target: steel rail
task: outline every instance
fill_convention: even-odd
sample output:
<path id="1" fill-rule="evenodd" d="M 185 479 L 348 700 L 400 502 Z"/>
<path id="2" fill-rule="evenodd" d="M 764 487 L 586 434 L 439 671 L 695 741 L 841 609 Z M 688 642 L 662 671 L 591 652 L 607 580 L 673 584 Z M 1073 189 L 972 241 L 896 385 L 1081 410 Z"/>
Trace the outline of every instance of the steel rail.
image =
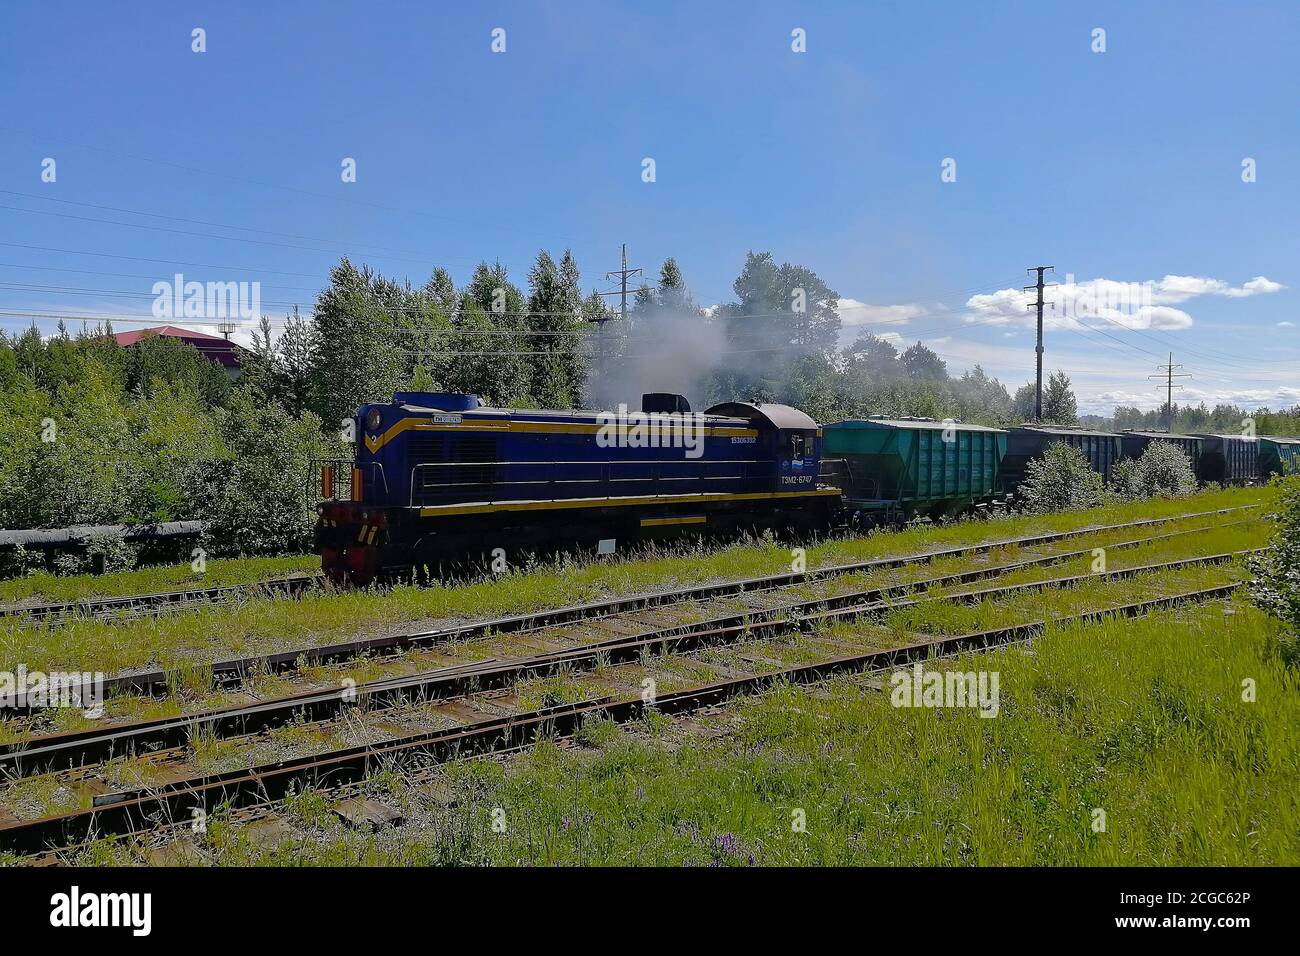
<path id="1" fill-rule="evenodd" d="M 334 663 L 364 654 L 395 654 L 410 649 L 494 634 L 516 633 L 623 613 L 809 583 L 845 575 L 990 552 L 1008 546 L 1032 546 L 1103 533 L 1260 509 L 1262 505 L 1248 505 L 999 540 L 911 555 L 873 559 L 800 572 L 791 572 L 664 592 L 650 592 L 488 619 L 449 627 L 300 648 L 282 652 L 213 662 L 210 666 L 214 688 L 237 683 L 252 673 L 283 673 L 295 671 L 303 664 L 310 666 Z M 168 692 L 178 681 L 178 672 L 160 669 L 106 678 L 102 685 L 105 698 L 129 694 L 155 695 Z M 1241 522 L 1188 530 L 1191 534 Z"/>
<path id="2" fill-rule="evenodd" d="M 484 753 L 517 750 L 543 738 L 572 735 L 590 718 L 607 718 L 622 722 L 638 719 L 651 710 L 674 715 L 722 703 L 736 696 L 761 692 L 779 683 L 814 683 L 837 675 L 873 670 L 997 646 L 1038 636 L 1048 627 L 1092 622 L 1112 616 L 1132 617 L 1152 611 L 1227 597 L 1242 584 L 1236 582 L 1138 602 L 967 634 L 940 636 L 893 648 L 877 650 L 782 669 L 761 675 L 729 679 L 659 696 L 650 704 L 639 698 L 603 697 L 406 737 L 187 780 L 153 789 L 110 794 L 93 808 L 0 825 L 0 849 L 18 853 L 36 853 L 51 847 L 82 842 L 93 836 L 123 836 L 189 820 L 194 811 L 211 812 L 222 806 L 232 809 L 278 800 L 304 786 L 336 787 L 359 781 L 374 771 L 416 762 L 435 763 Z"/>
<path id="3" fill-rule="evenodd" d="M 19 603 L 0 604 L 0 617 L 41 619 L 79 614 L 95 617 L 107 617 L 122 611 L 158 611 L 185 607 L 191 604 L 211 603 L 227 597 L 245 593 L 256 595 L 261 591 L 284 590 L 292 594 L 324 579 L 320 573 L 303 573 L 251 583 L 136 594 L 94 597 L 65 602 L 51 602 L 24 605 Z M 1215 515 L 1234 511 L 1258 509 L 1261 505 L 1244 505 L 1231 508 L 1101 527 L 1094 529 L 1084 529 L 1083 533 L 1203 516 Z M 1020 543 L 1029 539 L 1010 540 L 1002 544 Z"/>
<path id="4" fill-rule="evenodd" d="M 942 599 L 965 603 L 1099 580 L 1119 580 L 1149 573 L 1226 562 L 1244 552 L 1219 554 L 938 596 L 889 602 L 888 595 L 927 585 L 929 590 L 968 581 L 971 571 L 913 583 L 816 598 L 755 612 L 745 611 L 514 659 L 473 663 L 391 678 L 383 678 L 339 690 L 311 691 L 254 705 L 242 705 L 181 716 L 133 722 L 104 730 L 85 730 L 0 745 L 0 773 L 12 778 L 100 763 L 118 757 L 184 746 L 200 735 L 224 738 L 254 734 L 300 718 L 315 722 L 334 718 L 356 707 L 371 709 L 398 706 L 409 701 L 457 697 L 513 685 L 522 680 L 635 660 L 648 649 L 662 654 L 677 653 L 730 640 L 752 639 L 795 627 L 806 629 L 813 623 L 901 609 Z"/>
<path id="5" fill-rule="evenodd" d="M 283 591 L 293 595 L 323 580 L 323 575 L 305 573 L 246 584 L 222 585 L 213 587 L 127 595 L 88 598 L 67 602 L 25 605 L 13 604 L 0 606 L 0 618 L 31 618 L 37 620 L 78 615 L 93 617 L 107 617 L 121 612 L 142 611 L 151 612 L 219 602 L 233 596 L 245 594 L 258 597 L 262 592 Z"/>

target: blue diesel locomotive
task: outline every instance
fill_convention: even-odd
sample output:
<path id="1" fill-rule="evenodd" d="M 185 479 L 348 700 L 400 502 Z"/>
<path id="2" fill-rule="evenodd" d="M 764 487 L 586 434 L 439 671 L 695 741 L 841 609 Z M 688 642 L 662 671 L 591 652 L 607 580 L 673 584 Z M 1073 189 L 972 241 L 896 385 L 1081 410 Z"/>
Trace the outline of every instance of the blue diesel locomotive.
<path id="1" fill-rule="evenodd" d="M 571 549 L 611 552 L 622 542 L 691 532 L 802 531 L 830 525 L 840 504 L 840 492 L 819 482 L 821 431 L 802 411 L 781 404 L 729 402 L 696 414 L 681 395 L 647 394 L 638 412 L 546 411 L 485 408 L 474 395 L 398 391 L 391 402 L 361 406 L 356 417 L 357 451 L 348 500 L 330 499 L 319 506 L 315 541 L 325 572 L 336 581 L 363 585 L 377 577 L 435 569 L 440 564 L 536 550 Z"/>

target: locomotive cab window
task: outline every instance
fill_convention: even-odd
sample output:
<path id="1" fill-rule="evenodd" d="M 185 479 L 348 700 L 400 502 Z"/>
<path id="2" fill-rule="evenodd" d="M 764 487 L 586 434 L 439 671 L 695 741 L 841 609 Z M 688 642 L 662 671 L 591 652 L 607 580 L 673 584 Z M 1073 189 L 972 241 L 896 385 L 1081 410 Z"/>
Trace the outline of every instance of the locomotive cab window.
<path id="1" fill-rule="evenodd" d="M 801 459 L 805 456 L 805 447 L 806 439 L 802 434 L 790 434 L 788 450 L 790 460 Z"/>

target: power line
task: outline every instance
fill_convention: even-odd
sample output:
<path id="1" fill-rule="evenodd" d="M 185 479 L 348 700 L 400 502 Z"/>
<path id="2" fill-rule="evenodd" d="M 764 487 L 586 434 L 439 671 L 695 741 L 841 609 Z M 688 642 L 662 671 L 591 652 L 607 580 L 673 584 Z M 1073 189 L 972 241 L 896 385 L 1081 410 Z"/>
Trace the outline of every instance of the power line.
<path id="1" fill-rule="evenodd" d="M 0 262 L 0 268 L 29 269 L 40 271 L 50 271 L 115 278 L 134 279 L 141 279 L 151 282 L 157 281 L 160 277 L 156 274 L 129 274 L 91 270 L 73 269 L 64 267 L 42 266 L 16 263 Z M 312 289 L 303 287 L 283 286 L 276 283 L 262 283 L 274 288 L 292 292 L 301 292 L 313 295 L 319 294 L 320 288 Z"/>
<path id="2" fill-rule="evenodd" d="M 1175 342 L 1167 336 L 1155 329 L 1145 330 L 1129 326 L 1105 315 L 1098 314 L 1096 317 L 1115 325 L 1124 330 L 1142 335 L 1163 346 L 1171 344 L 1178 344 L 1184 349 L 1205 358 L 1209 358 L 1227 365 L 1232 365 L 1246 369 L 1248 365 L 1242 365 L 1228 359 L 1238 359 L 1249 364 L 1257 360 L 1225 353 L 1221 354 L 1210 353 L 1185 342 Z M 1156 334 L 1161 336 L 1158 340 Z"/>
<path id="3" fill-rule="evenodd" d="M 376 209 L 406 215 L 414 215 L 433 220 L 455 224 L 461 228 L 482 228 L 482 220 L 468 222 L 407 207 L 397 207 L 361 200 L 351 196 L 312 191 L 298 187 L 213 171 L 165 160 L 115 150 L 38 133 L 32 131 L 0 126 L 0 131 L 21 135 L 38 141 L 47 140 L 83 149 L 188 172 L 253 185 L 260 188 L 275 189 L 330 201 Z M 549 240 L 559 239 L 569 243 L 588 241 L 560 235 L 546 234 Z M 512 233 L 519 234 L 543 235 L 536 232 L 531 233 L 512 228 Z"/>
<path id="4" fill-rule="evenodd" d="M 84 222 L 118 226 L 212 240 L 253 244 L 332 255 L 346 254 L 345 250 L 328 249 L 243 237 L 226 236 L 145 224 L 103 219 L 45 210 L 34 210 L 0 204 L 0 209 L 36 215 L 44 215 Z M 400 261 L 428 263 L 438 260 L 472 262 L 472 258 L 449 256 L 418 258 L 381 254 L 377 256 L 371 253 L 371 257 Z"/>
<path id="5" fill-rule="evenodd" d="M 161 319 L 153 315 L 117 313 L 93 313 L 14 308 L 8 310 L 0 309 L 0 315 L 45 319 L 100 320 L 107 319 L 126 322 L 155 322 Z M 548 335 L 591 336 L 589 329 L 555 330 L 532 330 L 525 327 L 489 330 L 461 330 L 454 327 L 443 329 L 391 329 L 392 334 L 409 336 L 436 333 L 459 334 L 492 334 L 534 336 Z M 701 325 L 710 325 L 728 336 L 780 334 L 771 330 L 739 331 L 724 328 L 724 323 L 734 320 L 789 318 L 795 314 L 787 311 L 725 317 L 720 321 L 701 316 Z M 77 295 L 99 294 L 150 299 L 158 299 L 155 294 L 76 289 L 65 287 L 45 287 L 44 291 Z M 569 311 L 546 311 L 512 310 L 504 312 L 483 313 L 489 317 L 567 316 L 576 320 L 580 317 Z M 950 330 L 947 326 L 921 329 L 907 329 L 907 338 L 920 337 Z M 220 318 L 173 316 L 170 321 L 188 321 L 194 324 L 214 324 Z M 427 313 L 423 308 L 405 308 L 383 307 L 382 311 L 402 315 Z M 998 324 L 1005 321 L 1001 316 L 966 322 L 963 326 Z M 14 288 L 6 290 L 5 286 L 26 285 L 14 283 L 0 283 L 0 291 L 42 291 L 42 287 Z M 876 327 L 894 328 L 898 323 L 887 320 L 871 323 Z M 262 304 L 296 307 L 296 303 L 267 301 Z M 934 313 L 920 313 L 911 318 L 923 318 L 930 315 L 942 315 L 942 311 Z M 316 310 L 309 308 L 303 314 L 314 317 Z"/>
<path id="6" fill-rule="evenodd" d="M 166 263 L 191 267 L 218 269 L 313 279 L 320 279 L 319 273 L 299 273 L 240 266 L 228 266 L 171 259 L 144 257 L 66 249 L 29 244 L 0 241 L 1 246 L 64 254 L 145 262 Z"/>
<path id="7" fill-rule="evenodd" d="M 1118 337 L 1102 329 L 1095 326 L 1089 326 L 1081 322 L 1074 321 L 1081 327 L 1097 333 L 1111 340 L 1128 349 L 1132 349 L 1150 356 L 1158 358 L 1158 355 L 1142 347 L 1132 343 L 1126 342 Z"/>
<path id="8" fill-rule="evenodd" d="M 249 232 L 284 238 L 345 246 L 351 248 L 367 248 L 437 259 L 422 251 L 391 247 L 368 243 L 362 243 L 297 234 L 191 218 L 175 216 L 127 208 L 65 199 L 0 189 L 0 195 L 8 195 L 31 200 L 39 200 L 56 203 L 183 223 Z M 42 210 L 21 210 L 37 214 L 49 214 Z M 139 224 L 143 228 L 150 227 Z"/>

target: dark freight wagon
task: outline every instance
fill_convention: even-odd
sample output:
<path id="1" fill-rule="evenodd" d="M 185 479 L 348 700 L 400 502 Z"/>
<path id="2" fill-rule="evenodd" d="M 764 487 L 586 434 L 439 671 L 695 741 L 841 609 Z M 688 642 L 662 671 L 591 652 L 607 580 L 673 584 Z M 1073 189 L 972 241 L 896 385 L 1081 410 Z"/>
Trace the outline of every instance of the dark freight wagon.
<path id="1" fill-rule="evenodd" d="M 1122 433 L 1123 457 L 1135 459 L 1140 458 L 1152 441 L 1161 441 L 1175 446 L 1189 457 L 1193 471 L 1199 474 L 1199 461 L 1203 445 L 1203 439 L 1198 436 L 1174 434 L 1163 432 L 1148 432 L 1127 430 Z"/>
<path id="2" fill-rule="evenodd" d="M 868 523 L 907 520 L 918 515 L 937 518 L 956 514 L 992 499 L 999 490 L 999 468 L 1006 445 L 1005 430 L 930 419 L 885 419 L 871 418 L 834 423 L 824 427 L 823 458 L 843 465 L 835 471 L 845 494 L 844 508 Z"/>
<path id="3" fill-rule="evenodd" d="M 1193 436 L 1202 439 L 1200 457 L 1196 470 L 1197 477 L 1202 483 L 1213 482 L 1224 484 L 1243 484 L 1258 478 L 1259 456 L 1258 440 L 1238 435 L 1201 434 Z"/>
<path id="4" fill-rule="evenodd" d="M 1113 465 L 1120 459 L 1122 453 L 1120 436 L 1112 433 L 1096 431 L 1070 426 L 1024 424 L 1007 429 L 1006 452 L 1002 460 L 1001 472 L 1002 488 L 1012 492 L 1024 482 L 1027 464 L 1034 459 L 1041 458 L 1050 444 L 1063 443 L 1079 450 L 1087 460 L 1092 469 L 1102 474 L 1104 479 L 1109 482 Z"/>
<path id="5" fill-rule="evenodd" d="M 1294 438 L 1259 436 L 1259 472 L 1261 479 L 1280 474 L 1291 475 L 1300 471 L 1300 439 Z"/>

